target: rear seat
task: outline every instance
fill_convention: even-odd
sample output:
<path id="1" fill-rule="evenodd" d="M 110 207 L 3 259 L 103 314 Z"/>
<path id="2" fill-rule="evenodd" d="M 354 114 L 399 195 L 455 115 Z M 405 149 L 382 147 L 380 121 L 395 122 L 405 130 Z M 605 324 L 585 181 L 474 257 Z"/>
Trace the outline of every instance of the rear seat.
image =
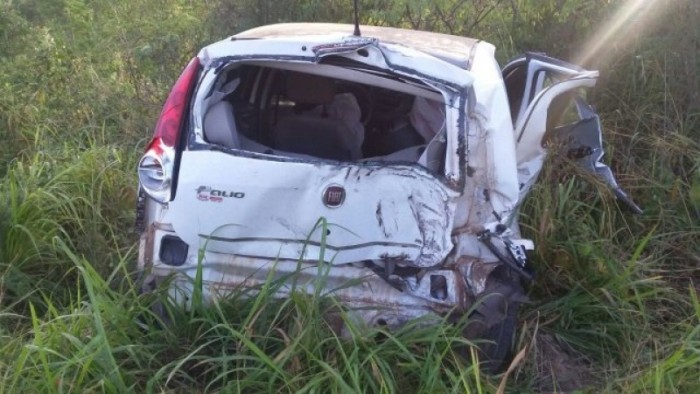
<path id="1" fill-rule="evenodd" d="M 204 118 L 204 132 L 206 140 L 211 143 L 233 148 L 241 148 L 240 138 L 235 121 L 232 105 L 226 101 L 220 101 L 209 108 Z"/>
<path id="2" fill-rule="evenodd" d="M 295 104 L 293 110 L 281 115 L 273 129 L 272 138 L 275 147 L 282 150 L 295 152 L 321 158 L 343 161 L 351 161 L 360 159 L 362 155 L 361 147 L 364 131 L 360 121 L 360 111 L 354 96 L 350 102 L 345 96 L 339 98 L 335 93 L 335 85 L 332 79 L 320 76 L 295 72 L 287 72 L 285 82 L 285 96 Z M 356 127 L 350 126 L 359 126 L 359 133 Z M 354 114 L 356 119 L 352 119 Z"/>
<path id="3" fill-rule="evenodd" d="M 238 133 L 232 106 L 229 102 L 222 101 L 212 106 L 208 111 L 204 119 L 204 128 L 205 138 L 208 142 L 231 148 L 244 150 L 251 152 L 298 158 L 303 159 L 313 159 L 318 158 L 318 156 L 272 148 L 248 138 L 243 135 Z M 388 155 L 361 159 L 361 161 L 406 162 L 418 162 L 422 154 L 425 149 L 426 145 L 421 145 L 403 149 Z"/>
<path id="4" fill-rule="evenodd" d="M 321 158 L 342 161 L 417 162 L 426 162 L 425 152 L 428 144 L 409 147 L 386 155 L 367 158 L 363 159 L 361 147 L 364 137 L 364 128 L 360 120 L 361 113 L 355 97 L 351 93 L 335 94 L 333 80 L 319 76 L 290 72 L 286 82 L 287 97 L 303 107 L 310 108 L 305 111 L 289 111 L 283 114 L 273 128 L 272 138 L 275 148 L 260 143 L 238 133 L 233 107 L 228 101 L 220 101 L 211 106 L 204 117 L 204 138 L 211 143 L 251 152 L 310 160 Z M 433 122 L 441 121 L 440 117 L 434 116 Z M 431 124 L 431 129 L 440 127 Z M 430 163 L 422 163 L 432 168 Z"/>
<path id="5" fill-rule="evenodd" d="M 232 106 L 229 102 L 222 101 L 215 104 L 208 110 L 204 120 L 204 130 L 205 138 L 208 142 L 230 148 L 243 150 L 251 152 L 268 154 L 306 159 L 311 159 L 315 158 L 312 156 L 273 149 L 248 138 L 243 135 L 238 133 Z"/>

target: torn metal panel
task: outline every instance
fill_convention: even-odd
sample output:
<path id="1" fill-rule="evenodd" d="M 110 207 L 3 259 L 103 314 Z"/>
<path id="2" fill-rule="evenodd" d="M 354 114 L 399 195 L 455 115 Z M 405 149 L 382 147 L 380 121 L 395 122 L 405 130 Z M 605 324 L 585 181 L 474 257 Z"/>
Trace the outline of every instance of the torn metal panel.
<path id="1" fill-rule="evenodd" d="M 468 288 L 468 292 L 470 296 L 475 297 L 481 294 L 485 291 L 488 277 L 498 265 L 497 263 L 489 263 L 478 260 L 462 257 L 457 261 L 456 265 L 459 271 L 462 275 Z"/>
<path id="2" fill-rule="evenodd" d="M 604 153 L 602 142 L 602 129 L 599 117 L 588 103 L 580 96 L 575 99 L 576 107 L 581 120 L 572 124 L 560 127 L 554 130 L 552 134 L 552 139 L 563 143 L 567 148 L 567 155 L 572 159 L 582 168 L 602 180 L 615 193 L 616 197 L 629 207 L 632 212 L 641 214 L 642 210 L 625 192 L 618 184 L 610 168 L 602 162 Z"/>

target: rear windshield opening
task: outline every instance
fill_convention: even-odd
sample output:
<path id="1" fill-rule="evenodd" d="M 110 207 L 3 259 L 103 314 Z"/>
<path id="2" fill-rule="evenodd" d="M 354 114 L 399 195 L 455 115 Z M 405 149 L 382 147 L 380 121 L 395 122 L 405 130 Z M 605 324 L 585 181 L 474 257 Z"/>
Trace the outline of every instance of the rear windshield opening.
<path id="1" fill-rule="evenodd" d="M 373 161 L 416 162 L 436 172 L 443 168 L 445 149 L 445 108 L 440 94 L 433 89 L 386 74 L 370 71 L 328 66 L 320 69 L 324 75 L 289 69 L 257 65 L 238 65 L 220 72 L 204 105 L 204 138 L 210 143 L 257 153 L 306 159 L 323 159 L 350 162 L 369 160 Z"/>

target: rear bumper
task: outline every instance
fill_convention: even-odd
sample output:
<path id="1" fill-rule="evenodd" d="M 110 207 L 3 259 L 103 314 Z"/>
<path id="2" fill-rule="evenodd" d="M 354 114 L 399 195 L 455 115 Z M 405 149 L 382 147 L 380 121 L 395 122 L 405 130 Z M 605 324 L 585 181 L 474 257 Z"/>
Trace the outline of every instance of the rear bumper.
<path id="1" fill-rule="evenodd" d="M 252 296 L 265 289 L 269 289 L 275 298 L 286 298 L 293 292 L 330 296 L 339 302 L 344 310 L 351 311 L 356 319 L 370 325 L 399 326 L 409 320 L 426 316 L 444 316 L 450 313 L 462 314 L 472 307 L 488 276 L 499 263 L 484 263 L 477 260 L 464 258 L 438 269 L 414 270 L 408 274 L 397 268 L 393 273 L 365 263 L 335 265 L 308 261 L 257 258 L 199 250 L 189 252 L 200 255 L 196 264 L 186 263 L 180 266 L 166 265 L 159 257 L 162 241 L 166 237 L 175 235 L 170 225 L 150 225 L 141 238 L 139 253 L 139 269 L 147 274 L 148 280 L 160 283 L 167 279 L 171 286 L 170 291 L 175 301 L 188 306 L 194 287 L 194 279 L 201 267 L 203 296 L 206 301 L 223 298 L 235 293 L 241 293 Z"/>

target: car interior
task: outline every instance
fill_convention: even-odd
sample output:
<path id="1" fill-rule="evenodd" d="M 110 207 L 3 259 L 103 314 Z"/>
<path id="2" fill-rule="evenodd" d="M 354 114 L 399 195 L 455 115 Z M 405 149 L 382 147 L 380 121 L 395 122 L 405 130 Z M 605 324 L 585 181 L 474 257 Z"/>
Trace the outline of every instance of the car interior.
<path id="1" fill-rule="evenodd" d="M 292 64 L 269 62 L 265 64 L 234 65 L 220 72 L 211 92 L 205 100 L 204 135 L 207 142 L 235 149 L 264 154 L 313 160 L 321 159 L 346 162 L 371 161 L 418 163 L 438 173 L 444 164 L 445 146 L 445 111 L 441 94 L 424 84 L 379 71 L 326 65 L 307 66 L 301 71 Z"/>

